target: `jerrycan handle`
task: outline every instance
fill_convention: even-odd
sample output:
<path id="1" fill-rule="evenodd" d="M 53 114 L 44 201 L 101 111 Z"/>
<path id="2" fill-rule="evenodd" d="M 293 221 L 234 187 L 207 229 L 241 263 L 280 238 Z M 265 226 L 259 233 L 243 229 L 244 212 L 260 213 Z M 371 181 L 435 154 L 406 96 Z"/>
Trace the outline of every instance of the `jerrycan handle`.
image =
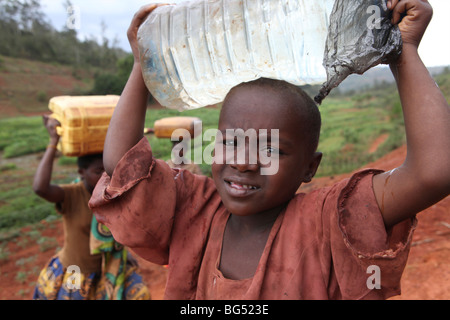
<path id="1" fill-rule="evenodd" d="M 61 126 L 57 126 L 56 129 L 57 134 L 60 136 L 62 136 L 64 131 L 62 127 Z"/>

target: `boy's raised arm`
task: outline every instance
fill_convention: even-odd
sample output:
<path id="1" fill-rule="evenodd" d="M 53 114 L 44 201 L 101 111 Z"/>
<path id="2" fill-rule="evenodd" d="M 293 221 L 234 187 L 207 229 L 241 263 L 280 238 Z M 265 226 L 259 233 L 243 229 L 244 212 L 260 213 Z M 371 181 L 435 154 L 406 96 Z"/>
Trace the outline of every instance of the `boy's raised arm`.
<path id="1" fill-rule="evenodd" d="M 399 25 L 404 43 L 402 55 L 396 64 L 391 65 L 391 69 L 397 82 L 398 89 L 402 104 L 405 123 L 407 143 L 407 157 L 402 166 L 391 171 L 374 177 L 374 191 L 387 228 L 403 220 L 411 217 L 449 195 L 450 187 L 450 109 L 443 95 L 421 60 L 418 54 L 418 46 L 432 16 L 432 8 L 426 0 L 390 0 L 390 5 L 393 10 L 393 23 L 399 23 L 402 14 L 406 13 Z"/>
<path id="2" fill-rule="evenodd" d="M 135 15 L 128 30 L 128 37 L 134 57 L 134 63 L 132 71 L 113 114 L 105 141 L 104 150 L 104 165 L 106 173 L 111 176 L 118 162 L 125 154 L 129 150 L 140 141 L 143 136 L 147 104 L 149 93 L 144 82 L 140 65 L 139 52 L 137 45 L 137 32 L 140 26 L 145 19 L 159 4 L 151 4 L 151 5 L 143 6 Z"/>

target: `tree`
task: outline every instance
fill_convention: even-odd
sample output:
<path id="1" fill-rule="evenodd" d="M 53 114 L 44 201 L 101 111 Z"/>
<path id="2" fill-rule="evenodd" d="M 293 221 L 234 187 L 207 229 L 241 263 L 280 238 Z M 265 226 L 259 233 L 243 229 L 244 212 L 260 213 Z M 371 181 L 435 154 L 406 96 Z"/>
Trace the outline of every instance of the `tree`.
<path id="1" fill-rule="evenodd" d="M 99 74 L 95 78 L 94 88 L 93 89 L 92 94 L 106 95 L 107 94 L 115 94 L 120 95 L 122 92 L 128 79 L 130 73 L 134 62 L 134 58 L 132 54 L 131 54 L 117 61 L 117 72 L 113 73 L 111 72 Z"/>
<path id="2" fill-rule="evenodd" d="M 124 51 L 115 47 L 115 42 L 111 46 L 105 35 L 106 24 L 102 21 L 103 37 L 101 45 L 92 38 L 81 42 L 78 38 L 76 29 L 66 24 L 61 31 L 57 31 L 48 21 L 42 10 L 39 0 L 0 0 L 0 55 L 11 56 L 42 61 L 49 61 L 73 66 L 78 69 L 80 68 L 99 67 L 105 70 L 115 71 L 117 60 L 125 55 Z M 66 0 L 62 3 L 68 13 L 68 22 L 73 12 L 69 10 L 73 6 L 71 0 Z"/>

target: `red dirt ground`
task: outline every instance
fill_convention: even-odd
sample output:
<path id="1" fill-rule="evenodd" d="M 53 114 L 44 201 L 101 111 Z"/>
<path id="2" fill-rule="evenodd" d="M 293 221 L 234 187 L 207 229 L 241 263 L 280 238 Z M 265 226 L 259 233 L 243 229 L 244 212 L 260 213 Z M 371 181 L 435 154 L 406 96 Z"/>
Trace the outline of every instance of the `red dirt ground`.
<path id="1" fill-rule="evenodd" d="M 450 298 L 450 196 L 439 203 L 426 210 L 418 215 L 419 223 L 413 238 L 413 242 L 408 262 L 402 280 L 402 295 L 392 298 L 396 300 L 446 300 Z M 7 249 L 9 253 L 8 260 L 0 260 L 0 300 L 27 300 L 31 298 L 35 281 L 41 269 L 55 252 L 55 248 L 42 252 L 42 246 L 37 245 L 35 240 L 26 241 L 25 236 L 21 236 L 9 242 Z M 140 263 L 141 273 L 150 289 L 154 300 L 161 300 L 163 296 L 167 270 L 163 267 L 138 259 Z M 398 166 L 405 158 L 406 149 L 403 147 L 393 152 L 374 163 L 367 166 L 388 170 Z M 55 238 L 61 247 L 63 239 L 61 221 L 42 222 L 41 237 Z M 328 185 L 350 175 L 347 174 L 333 177 L 317 178 L 310 184 L 301 189 L 306 192 L 310 189 Z M 26 235 L 31 228 L 24 228 L 21 234 Z"/>

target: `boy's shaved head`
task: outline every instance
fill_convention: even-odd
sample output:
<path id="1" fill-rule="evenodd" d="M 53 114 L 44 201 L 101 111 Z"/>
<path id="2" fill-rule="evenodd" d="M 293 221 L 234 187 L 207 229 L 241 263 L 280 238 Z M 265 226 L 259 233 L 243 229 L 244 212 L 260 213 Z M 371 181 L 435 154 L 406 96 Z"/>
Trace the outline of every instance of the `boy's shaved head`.
<path id="1" fill-rule="evenodd" d="M 300 116 L 303 120 L 302 126 L 306 124 L 306 130 L 311 139 L 310 146 L 312 149 L 312 153 L 316 151 L 318 147 L 321 127 L 321 115 L 318 106 L 310 96 L 303 90 L 299 87 L 285 81 L 266 78 L 260 78 L 256 80 L 248 82 L 244 82 L 232 88 L 225 99 L 223 106 L 226 108 L 228 100 L 234 96 L 241 89 L 254 87 L 265 88 L 272 91 L 287 100 L 291 100 L 292 103 L 286 103 L 287 106 L 291 106 L 289 112 L 293 112 Z M 287 111 L 280 109 L 280 113 Z M 281 107 L 279 106 L 274 106 L 274 108 Z"/>

